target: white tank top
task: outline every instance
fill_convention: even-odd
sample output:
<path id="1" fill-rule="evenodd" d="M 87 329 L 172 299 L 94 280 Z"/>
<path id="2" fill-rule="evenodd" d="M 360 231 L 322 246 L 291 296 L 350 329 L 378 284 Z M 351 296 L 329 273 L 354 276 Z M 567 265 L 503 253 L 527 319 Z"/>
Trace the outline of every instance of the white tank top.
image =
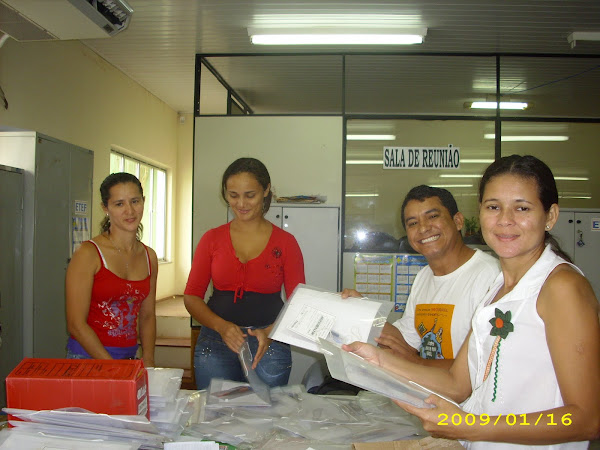
<path id="1" fill-rule="evenodd" d="M 541 256 L 511 291 L 495 303 L 490 303 L 504 282 L 502 272 L 498 277 L 475 312 L 472 321 L 472 333 L 468 345 L 468 363 L 473 393 L 463 405 L 464 411 L 476 414 L 486 413 L 491 416 L 516 414 L 517 424 L 523 422 L 519 414 L 546 410 L 564 406 L 546 340 L 545 326 L 536 309 L 538 295 L 546 279 L 557 265 L 568 263 L 553 252 L 548 245 Z M 525 448 L 544 449 L 588 449 L 588 441 L 542 446 L 529 446 L 503 443 L 481 442 L 468 442 L 462 443 L 471 449 L 521 449 Z M 508 332 L 506 339 L 498 339 L 490 334 L 493 326 L 490 322 L 493 318 L 497 332 L 507 331 L 506 321 L 510 321 L 514 329 Z M 489 358 L 496 340 L 500 343 L 493 358 Z M 490 362 L 489 373 L 484 382 L 488 362 Z M 554 422 L 560 422 L 561 417 L 555 417 Z M 510 310 L 510 320 L 506 314 Z M 574 268 L 581 273 L 578 268 L 571 264 Z"/>

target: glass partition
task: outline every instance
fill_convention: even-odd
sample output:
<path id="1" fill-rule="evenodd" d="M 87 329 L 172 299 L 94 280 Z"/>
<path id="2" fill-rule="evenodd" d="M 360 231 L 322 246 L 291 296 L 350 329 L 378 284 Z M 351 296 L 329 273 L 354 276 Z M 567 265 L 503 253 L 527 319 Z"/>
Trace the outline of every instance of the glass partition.
<path id="1" fill-rule="evenodd" d="M 528 109 L 522 111 L 501 110 L 501 116 L 509 117 L 600 117 L 600 69 L 600 62 L 597 58 L 553 57 L 526 57 L 500 57 L 500 81 L 502 101 L 523 101 L 529 103 Z"/>
<path id="2" fill-rule="evenodd" d="M 478 211 L 476 194 L 479 180 L 484 170 L 494 158 L 494 141 L 483 138 L 487 132 L 494 129 L 494 122 L 478 120 L 376 120 L 352 119 L 347 121 L 347 136 L 383 134 L 394 138 L 387 141 L 346 140 L 346 182 L 344 251 L 398 251 L 399 239 L 406 234 L 400 218 L 400 207 L 406 193 L 413 187 L 420 184 L 445 187 L 455 196 L 460 210 L 468 219 L 477 218 Z M 383 169 L 383 147 L 446 147 L 450 144 L 459 148 L 461 161 L 458 169 Z M 375 241 L 370 249 L 365 247 L 365 241 L 369 239 Z"/>
<path id="3" fill-rule="evenodd" d="M 250 108 L 254 114 L 342 114 L 342 105 L 343 56 L 339 55 L 291 55 L 287 56 L 273 55 L 231 56 L 205 57 L 207 61 Z"/>
<path id="4" fill-rule="evenodd" d="M 465 106 L 467 102 L 479 100 L 496 91 L 496 57 L 469 56 L 402 55 L 351 55 L 346 57 L 346 114 L 421 114 L 452 115 L 483 115 L 481 110 L 472 110 Z M 483 114 L 494 114 L 488 111 Z"/>
<path id="5" fill-rule="evenodd" d="M 227 90 L 213 74 L 203 65 L 201 66 L 199 110 L 200 115 L 223 115 L 227 114 L 227 105 L 228 95 Z"/>
<path id="6" fill-rule="evenodd" d="M 531 154 L 544 161 L 553 171 L 559 192 L 559 203 L 561 207 L 574 208 L 600 208 L 600 166 L 597 162 L 598 144 L 600 140 L 600 123 L 546 122 L 510 122 L 502 121 L 502 156 L 514 154 Z M 561 139 L 556 141 L 535 141 L 543 136 L 550 136 Z M 515 140 L 519 138 L 524 140 Z"/>

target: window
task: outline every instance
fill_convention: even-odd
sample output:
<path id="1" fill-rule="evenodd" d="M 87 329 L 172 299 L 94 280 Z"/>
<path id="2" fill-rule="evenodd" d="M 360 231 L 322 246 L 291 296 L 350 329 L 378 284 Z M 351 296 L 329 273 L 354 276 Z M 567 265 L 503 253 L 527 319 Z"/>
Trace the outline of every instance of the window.
<path id="1" fill-rule="evenodd" d="M 145 200 L 144 216 L 142 220 L 143 230 L 142 241 L 155 250 L 159 261 L 166 261 L 167 222 L 166 207 L 167 191 L 167 186 L 166 182 L 167 178 L 166 170 L 162 169 L 150 164 L 115 151 L 113 150 L 110 157 L 110 173 L 125 172 L 130 173 L 138 177 L 140 181 L 144 192 Z"/>

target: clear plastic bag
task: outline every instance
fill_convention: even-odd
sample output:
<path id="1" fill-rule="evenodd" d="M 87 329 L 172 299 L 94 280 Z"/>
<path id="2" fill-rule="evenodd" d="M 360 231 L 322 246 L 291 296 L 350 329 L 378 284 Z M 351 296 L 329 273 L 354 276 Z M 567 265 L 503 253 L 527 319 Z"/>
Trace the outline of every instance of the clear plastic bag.
<path id="1" fill-rule="evenodd" d="M 184 370 L 180 368 L 147 368 L 148 378 L 148 391 L 150 408 L 162 407 L 168 403 L 174 401 L 180 388 Z"/>
<path id="2" fill-rule="evenodd" d="M 321 349 L 325 356 L 331 376 L 337 379 L 368 390 L 412 405 L 421 408 L 430 408 L 434 406 L 423 401 L 430 395 L 435 394 L 459 407 L 455 402 L 423 387 L 407 378 L 394 374 L 365 360 L 354 354 L 342 350 L 338 344 L 321 338 L 320 343 Z"/>
<path id="3" fill-rule="evenodd" d="M 271 405 L 256 394 L 250 384 L 241 382 L 213 378 L 207 391 L 207 407 L 212 405 L 243 406 L 268 406 Z"/>
<path id="4" fill-rule="evenodd" d="M 270 391 L 269 386 L 261 380 L 256 371 L 252 368 L 253 358 L 247 339 L 245 340 L 238 354 L 241 366 L 250 385 L 255 394 L 267 404 L 271 405 Z"/>

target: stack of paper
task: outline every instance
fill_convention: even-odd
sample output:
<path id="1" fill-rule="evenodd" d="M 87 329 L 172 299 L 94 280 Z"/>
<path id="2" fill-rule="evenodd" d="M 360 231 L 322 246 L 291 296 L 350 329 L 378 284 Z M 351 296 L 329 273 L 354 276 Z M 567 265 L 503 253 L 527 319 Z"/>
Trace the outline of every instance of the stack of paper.
<path id="1" fill-rule="evenodd" d="M 28 447 L 23 443 L 32 441 L 31 436 L 43 434 L 48 437 L 55 437 L 84 440 L 94 440 L 107 443 L 108 447 L 98 447 L 103 448 L 126 448 L 116 444 L 137 445 L 130 448 L 137 448 L 141 446 L 148 448 L 162 448 L 163 444 L 167 439 L 159 433 L 158 429 L 143 416 L 126 416 L 99 414 L 94 413 L 78 408 L 69 408 L 37 411 L 12 408 L 3 408 L 5 412 L 21 420 L 12 420 L 8 423 L 20 432 L 10 437 L 11 441 L 17 440 L 25 445 L 18 447 L 12 447 L 8 446 L 0 448 L 16 448 L 23 449 L 40 447 Z M 41 448 L 71 448 L 58 445 L 53 446 L 49 442 L 47 447 Z M 83 444 L 72 448 L 87 448 Z"/>

